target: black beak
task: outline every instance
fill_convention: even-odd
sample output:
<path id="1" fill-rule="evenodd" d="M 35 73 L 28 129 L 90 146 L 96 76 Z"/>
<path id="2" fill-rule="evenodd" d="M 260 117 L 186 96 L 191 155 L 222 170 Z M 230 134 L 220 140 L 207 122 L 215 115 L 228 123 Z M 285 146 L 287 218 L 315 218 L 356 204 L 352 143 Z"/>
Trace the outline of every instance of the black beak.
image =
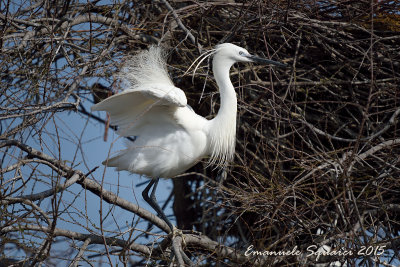
<path id="1" fill-rule="evenodd" d="M 262 58 L 254 55 L 249 55 L 245 57 L 249 58 L 252 62 L 257 63 L 270 65 L 274 65 L 278 67 L 284 68 L 288 67 L 288 65 L 283 63 L 278 62 L 267 59 Z"/>

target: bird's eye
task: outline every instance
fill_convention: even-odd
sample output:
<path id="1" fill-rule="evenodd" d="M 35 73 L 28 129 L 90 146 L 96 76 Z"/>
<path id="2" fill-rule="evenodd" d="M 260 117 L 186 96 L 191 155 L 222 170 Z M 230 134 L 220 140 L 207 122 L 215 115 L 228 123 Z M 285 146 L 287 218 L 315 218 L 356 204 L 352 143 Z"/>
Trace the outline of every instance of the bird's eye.
<path id="1" fill-rule="evenodd" d="M 243 51 L 239 51 L 239 55 L 242 56 L 244 56 L 244 52 Z"/>

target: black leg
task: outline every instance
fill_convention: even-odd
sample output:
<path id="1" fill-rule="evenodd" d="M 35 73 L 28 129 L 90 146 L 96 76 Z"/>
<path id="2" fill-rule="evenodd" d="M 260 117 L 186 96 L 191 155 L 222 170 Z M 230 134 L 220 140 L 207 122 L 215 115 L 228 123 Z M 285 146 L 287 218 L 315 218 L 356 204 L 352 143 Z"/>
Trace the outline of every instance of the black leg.
<path id="1" fill-rule="evenodd" d="M 143 199 L 157 212 L 159 217 L 160 217 L 167 223 L 171 230 L 172 231 L 173 230 L 173 226 L 159 205 L 158 206 L 157 200 L 155 196 L 155 192 L 158 184 L 159 178 L 155 178 L 151 180 L 142 193 Z M 151 187 L 153 187 L 152 191 L 150 195 L 148 194 Z"/>

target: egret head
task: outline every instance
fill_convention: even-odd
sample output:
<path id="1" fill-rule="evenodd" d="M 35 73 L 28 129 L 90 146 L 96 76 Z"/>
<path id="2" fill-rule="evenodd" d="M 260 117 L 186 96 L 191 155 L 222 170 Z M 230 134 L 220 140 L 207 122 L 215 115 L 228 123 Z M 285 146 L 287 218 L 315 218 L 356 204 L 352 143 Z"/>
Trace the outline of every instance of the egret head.
<path id="1" fill-rule="evenodd" d="M 272 65 L 284 68 L 288 66 L 282 63 L 263 58 L 250 54 L 247 50 L 243 48 L 230 43 L 224 43 L 218 45 L 213 49 L 205 52 L 198 57 L 191 65 L 188 69 L 187 73 L 191 67 L 197 63 L 197 64 L 193 72 L 193 77 L 192 81 L 194 81 L 194 75 L 199 66 L 203 61 L 211 56 L 214 58 L 213 62 L 213 66 L 214 72 L 224 68 L 228 67 L 228 70 L 234 63 L 239 62 L 248 62 L 259 63 L 268 65 Z"/>
<path id="2" fill-rule="evenodd" d="M 233 64 L 233 63 L 240 62 L 248 62 L 264 64 L 273 65 L 280 67 L 286 67 L 287 65 L 282 63 L 263 58 L 253 55 L 250 54 L 247 50 L 243 48 L 230 43 L 222 43 L 224 44 L 217 45 L 215 49 L 214 59 L 215 58 L 219 58 L 222 60 L 228 61 Z"/>

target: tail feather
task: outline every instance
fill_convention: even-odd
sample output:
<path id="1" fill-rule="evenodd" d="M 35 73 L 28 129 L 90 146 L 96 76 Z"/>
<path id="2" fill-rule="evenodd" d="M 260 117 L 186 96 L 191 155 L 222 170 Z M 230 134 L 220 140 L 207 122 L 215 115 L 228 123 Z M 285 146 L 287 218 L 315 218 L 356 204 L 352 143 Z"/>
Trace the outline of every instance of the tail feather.
<path id="1" fill-rule="evenodd" d="M 118 171 L 119 170 L 129 170 L 130 168 L 130 160 L 126 159 L 126 154 L 124 153 L 122 153 L 114 157 L 108 159 L 102 162 L 102 164 L 108 167 L 116 167 Z"/>

